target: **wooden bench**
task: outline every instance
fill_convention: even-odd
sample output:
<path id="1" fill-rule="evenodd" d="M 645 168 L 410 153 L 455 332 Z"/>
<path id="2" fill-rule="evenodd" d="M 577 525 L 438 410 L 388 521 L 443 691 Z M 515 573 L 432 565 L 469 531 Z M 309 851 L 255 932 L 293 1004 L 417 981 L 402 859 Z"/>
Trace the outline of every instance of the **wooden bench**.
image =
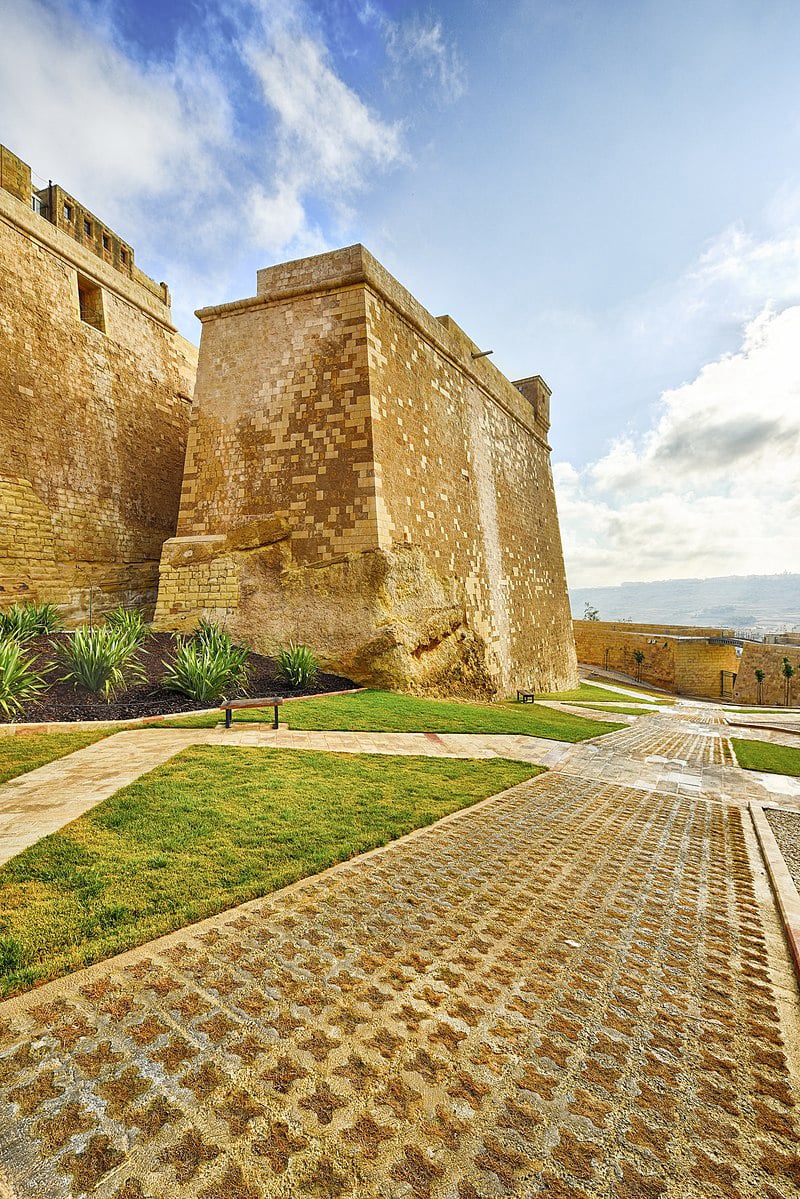
<path id="1" fill-rule="evenodd" d="M 535 703 L 535 691 L 531 690 L 517 689 L 517 702 L 528 703 L 526 702 Z"/>
<path id="2" fill-rule="evenodd" d="M 274 710 L 274 716 L 273 729 L 279 729 L 278 710 L 283 701 L 281 698 L 269 697 L 267 698 L 239 699 L 221 705 L 221 710 L 225 710 L 225 727 L 230 729 L 232 722 L 232 709 L 240 709 L 267 707 L 272 706 Z"/>

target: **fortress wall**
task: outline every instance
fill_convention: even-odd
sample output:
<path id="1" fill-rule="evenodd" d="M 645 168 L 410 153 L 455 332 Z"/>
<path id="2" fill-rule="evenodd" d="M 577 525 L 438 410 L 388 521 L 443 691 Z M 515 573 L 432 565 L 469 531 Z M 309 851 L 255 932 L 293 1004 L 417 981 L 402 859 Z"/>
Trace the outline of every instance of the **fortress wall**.
<path id="1" fill-rule="evenodd" d="M 676 641 L 676 674 L 675 689 L 677 694 L 697 696 L 718 700 L 722 698 L 722 671 L 734 676 L 738 671 L 740 661 L 734 646 L 712 645 L 706 640 Z M 725 698 L 731 699 L 731 690 L 726 689 Z"/>
<path id="2" fill-rule="evenodd" d="M 548 450 L 529 401 L 486 361 L 472 362 L 473 343 L 450 321 L 433 319 L 361 246 L 259 271 L 258 296 L 199 313 L 203 322 L 195 415 L 189 441 L 178 535 L 163 548 L 157 620 L 162 627 L 190 627 L 201 614 L 225 619 L 233 632 L 268 653 L 293 637 L 312 643 L 326 665 L 365 682 L 414 690 L 488 695 L 515 685 L 568 686 L 575 682 L 576 670 Z"/>
<path id="3" fill-rule="evenodd" d="M 758 688 L 754 672 L 756 668 L 765 672 L 762 703 L 766 706 L 782 706 L 784 702 L 784 678 L 781 672 L 783 658 L 787 657 L 796 671 L 791 681 L 790 706 L 800 708 L 800 649 L 784 644 L 772 644 L 745 642 L 739 664 L 734 694 L 735 702 L 755 707 L 758 702 Z"/>
<path id="4" fill-rule="evenodd" d="M 279 578 L 280 572 L 328 563 L 378 547 L 363 292 L 355 287 L 283 299 L 276 284 L 276 299 L 204 310 L 196 403 L 189 434 L 177 535 L 164 549 L 156 620 L 167 627 L 191 627 L 201 614 L 223 621 L 260 648 L 271 650 L 293 637 L 313 638 L 302 596 L 293 604 Z"/>
<path id="5" fill-rule="evenodd" d="M 368 323 L 379 519 L 386 544 L 415 547 L 449 596 L 459 624 L 442 623 L 416 655 L 421 667 L 426 656 L 465 627 L 484 641 L 489 672 L 506 693 L 518 686 L 563 688 L 574 685 L 576 665 L 569 612 L 564 603 L 566 584 L 549 454 L 530 403 L 487 359 L 471 360 L 478 348 L 449 317 L 421 322 L 404 289 L 378 276 L 382 291 L 367 289 Z"/>
<path id="6" fill-rule="evenodd" d="M 363 294 L 357 289 L 346 289 L 206 317 L 196 387 L 203 400 L 194 414 L 188 443 L 177 537 L 190 537 L 235 528 L 283 512 L 290 525 L 295 561 L 309 562 L 376 545 L 370 414 Z"/>
<path id="7" fill-rule="evenodd" d="M 717 627 L 638 623 L 627 621 L 606 622 L 601 620 L 595 621 L 574 620 L 574 626 L 594 625 L 603 630 L 614 632 L 629 633 L 636 632 L 656 636 L 711 637 L 734 636 L 734 630 Z"/>
<path id="8" fill-rule="evenodd" d="M 175 529 L 196 352 L 171 326 L 169 309 L 152 294 L 58 230 L 22 200 L 0 188 L 0 474 L 0 605 L 27 598 L 59 603 L 73 624 L 87 615 L 90 587 L 95 611 L 122 601 L 154 604 L 161 546 Z M 104 331 L 82 318 L 79 279 L 84 290 L 84 312 L 103 326 Z"/>

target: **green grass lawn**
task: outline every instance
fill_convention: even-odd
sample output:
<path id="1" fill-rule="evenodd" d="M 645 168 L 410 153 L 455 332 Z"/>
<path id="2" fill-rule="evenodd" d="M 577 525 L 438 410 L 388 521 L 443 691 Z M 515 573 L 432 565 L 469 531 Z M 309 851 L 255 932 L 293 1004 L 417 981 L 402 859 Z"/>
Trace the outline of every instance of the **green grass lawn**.
<path id="1" fill-rule="evenodd" d="M 630 706 L 614 703 L 601 705 L 597 704 L 578 702 L 573 706 L 591 710 L 642 716 L 647 715 L 651 710 L 647 708 L 636 704 Z"/>
<path id="2" fill-rule="evenodd" d="M 98 730 L 30 733 L 0 736 L 0 784 L 59 758 L 83 748 L 119 730 L 105 727 Z"/>
<path id="3" fill-rule="evenodd" d="M 619 688 L 624 688 L 626 692 L 636 692 L 651 702 L 656 702 L 668 705 L 674 705 L 676 701 L 672 696 L 662 691 L 649 688 L 644 684 L 639 684 L 633 681 L 618 684 Z M 610 681 L 608 685 L 612 685 Z M 587 685 L 592 685 L 591 682 Z"/>
<path id="4" fill-rule="evenodd" d="M 744 708 L 730 708 L 726 707 L 725 711 L 734 714 L 754 714 L 771 715 L 786 714 L 787 710 L 791 715 L 791 710 L 785 707 L 775 708 L 766 707 Z M 800 712 L 795 710 L 797 715 L 800 716 Z"/>
<path id="5" fill-rule="evenodd" d="M 588 701 L 623 702 L 627 704 L 664 703 L 663 699 L 652 698 L 643 692 L 640 697 L 629 695 L 622 691 L 612 690 L 587 683 L 581 683 L 578 688 L 563 692 L 545 693 L 537 697 L 537 699 L 558 701 L 568 703 Z"/>
<path id="6" fill-rule="evenodd" d="M 354 694 L 293 701 L 282 706 L 279 717 L 293 729 L 338 731 L 440 732 L 524 734 L 572 742 L 584 740 L 624 727 L 564 713 L 536 704 L 522 704 L 510 701 L 490 705 L 425 699 L 392 692 L 368 690 Z M 150 727 L 205 727 L 216 724 L 220 718 L 216 713 L 194 717 L 174 718 Z M 234 713 L 234 721 L 273 721 L 273 709 L 247 709 Z"/>
<path id="7" fill-rule="evenodd" d="M 542 768 L 500 759 L 475 761 L 240 748 L 194 747 L 145 775 L 57 833 L 44 838 L 0 867 L 0 994 L 8 994 L 58 976 L 285 885 L 389 841 L 538 774 Z"/>
<path id="8" fill-rule="evenodd" d="M 751 740 L 732 738 L 732 743 L 739 765 L 745 769 L 786 775 L 800 778 L 800 749 Z"/>

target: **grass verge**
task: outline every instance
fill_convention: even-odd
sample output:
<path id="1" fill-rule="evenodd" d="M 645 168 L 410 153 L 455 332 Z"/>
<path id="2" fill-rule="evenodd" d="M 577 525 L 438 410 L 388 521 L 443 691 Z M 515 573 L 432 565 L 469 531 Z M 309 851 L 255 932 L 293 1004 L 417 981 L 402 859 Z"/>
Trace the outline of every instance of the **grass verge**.
<path id="1" fill-rule="evenodd" d="M 0 735 L 0 784 L 85 747 L 119 730 L 107 727 L 103 729 L 56 732 L 26 733 L 10 735 Z"/>
<path id="2" fill-rule="evenodd" d="M 778 745 L 760 741 L 732 738 L 732 744 L 739 764 L 743 769 L 800 777 L 800 749 Z"/>
<path id="3" fill-rule="evenodd" d="M 486 734 L 523 734 L 571 742 L 585 740 L 625 726 L 595 721 L 534 704 L 521 704 L 509 701 L 490 705 L 452 701 L 430 700 L 392 692 L 367 690 L 354 694 L 299 700 L 284 704 L 280 716 L 293 729 L 330 731 L 399 732 L 442 732 Z M 217 714 L 171 719 L 153 727 L 207 727 L 220 721 Z M 234 712 L 234 721 L 273 721 L 273 709 L 269 708 Z"/>
<path id="4" fill-rule="evenodd" d="M 633 679 L 630 681 L 618 684 L 619 688 L 624 688 L 625 692 L 635 692 L 653 702 L 658 702 L 667 705 L 674 705 L 676 701 L 674 697 L 662 690 L 657 690 L 647 686 L 646 684 L 640 684 Z M 597 678 L 597 676 L 588 675 L 590 686 L 592 678 Z M 607 680 L 610 686 L 612 680 Z"/>
<path id="5" fill-rule="evenodd" d="M 123 789 L 57 833 L 44 838 L 0 868 L 0 993 L 6 995 L 61 975 L 278 888 L 389 841 L 538 774 L 542 768 L 500 759 L 476 761 L 241 748 L 193 747 Z"/>
<path id="6" fill-rule="evenodd" d="M 734 714 L 755 714 L 771 716 L 792 714 L 792 710 L 785 707 L 774 708 L 764 707 L 744 708 L 746 707 L 732 708 L 726 707 L 724 711 Z M 800 716 L 800 712 L 795 708 L 795 715 Z"/>
<path id="7" fill-rule="evenodd" d="M 550 700 L 568 703 L 588 701 L 622 702 L 628 704 L 640 704 L 651 703 L 664 704 L 665 700 L 654 698 L 643 692 L 640 696 L 630 695 L 622 691 L 612 690 L 587 683 L 581 683 L 578 688 L 567 691 L 554 693 L 544 693 L 536 698 L 544 700 Z"/>
<path id="8" fill-rule="evenodd" d="M 582 702 L 577 702 L 574 706 L 590 710 L 641 716 L 652 714 L 651 709 L 642 706 L 611 703 L 602 705 Z"/>

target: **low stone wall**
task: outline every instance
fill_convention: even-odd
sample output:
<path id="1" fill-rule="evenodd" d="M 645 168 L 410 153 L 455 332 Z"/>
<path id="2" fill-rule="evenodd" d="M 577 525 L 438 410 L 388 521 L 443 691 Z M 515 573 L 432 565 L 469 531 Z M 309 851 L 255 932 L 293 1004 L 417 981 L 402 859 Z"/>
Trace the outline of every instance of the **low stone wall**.
<path id="1" fill-rule="evenodd" d="M 788 657 L 791 664 L 795 669 L 795 675 L 791 681 L 790 706 L 800 707 L 800 647 L 776 644 L 752 643 L 746 642 L 739 664 L 734 696 L 738 703 L 756 706 L 759 702 L 757 681 L 755 677 L 755 669 L 764 670 L 762 703 L 767 706 L 782 706 L 784 702 L 784 678 L 781 670 L 784 657 Z"/>
<path id="2" fill-rule="evenodd" d="M 639 650 L 644 654 L 640 673 L 641 681 L 678 694 L 686 694 L 718 699 L 722 694 L 721 680 L 722 672 L 736 673 L 739 667 L 735 647 L 710 644 L 709 638 L 725 636 L 729 631 L 718 628 L 699 628 L 688 626 L 666 626 L 669 632 L 652 625 L 636 625 L 625 622 L 608 622 L 575 620 L 573 624 L 577 653 L 579 662 L 626 674 L 635 679 L 639 671 L 634 654 Z"/>

